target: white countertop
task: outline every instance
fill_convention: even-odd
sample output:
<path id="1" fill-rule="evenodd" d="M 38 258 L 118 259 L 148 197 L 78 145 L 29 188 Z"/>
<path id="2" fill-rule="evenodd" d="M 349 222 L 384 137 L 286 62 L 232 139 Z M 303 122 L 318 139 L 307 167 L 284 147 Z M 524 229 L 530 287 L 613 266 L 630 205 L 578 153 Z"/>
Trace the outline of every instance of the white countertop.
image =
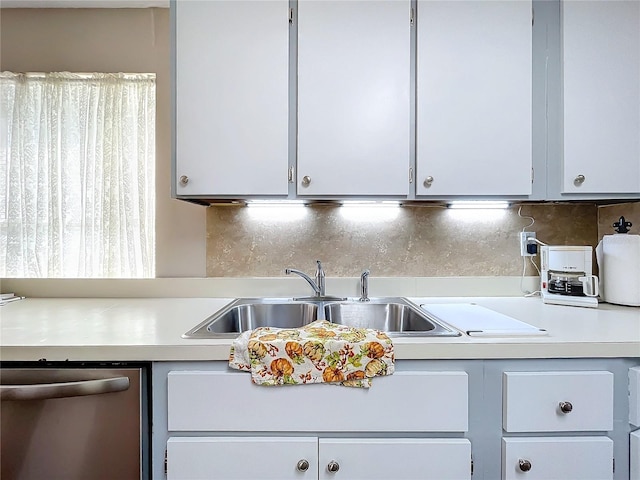
<path id="1" fill-rule="evenodd" d="M 231 341 L 227 339 L 193 340 L 180 338 L 183 334 L 233 299 L 227 298 L 30 298 L 0 306 L 0 359 L 4 361 L 32 361 L 42 359 L 50 361 L 160 361 L 227 360 Z M 549 331 L 549 335 L 537 337 L 516 337 L 480 338 L 467 336 L 439 338 L 394 338 L 397 359 L 463 359 L 621 357 L 640 357 L 640 307 L 626 307 L 602 304 L 596 309 L 542 304 L 541 298 L 495 297 L 424 297 L 410 299 L 418 304 L 439 303 L 475 303 Z"/>

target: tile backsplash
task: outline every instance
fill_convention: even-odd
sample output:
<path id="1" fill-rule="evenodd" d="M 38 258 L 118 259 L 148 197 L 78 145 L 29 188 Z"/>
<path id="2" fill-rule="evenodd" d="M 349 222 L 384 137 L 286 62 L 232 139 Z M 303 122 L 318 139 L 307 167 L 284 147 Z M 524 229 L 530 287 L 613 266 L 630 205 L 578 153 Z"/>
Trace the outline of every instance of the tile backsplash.
<path id="1" fill-rule="evenodd" d="M 600 240 L 604 234 L 614 234 L 613 223 L 617 222 L 621 216 L 624 216 L 626 221 L 632 222 L 632 226 L 629 230 L 629 234 L 640 234 L 640 201 L 603 206 L 598 207 L 598 237 Z"/>
<path id="2" fill-rule="evenodd" d="M 207 209 L 207 277 L 266 277 L 283 276 L 285 267 L 297 268 L 313 274 L 316 259 L 322 260 L 328 277 L 356 277 L 367 267 L 372 275 L 390 277 L 505 276 L 522 275 L 523 261 L 519 251 L 518 234 L 524 229 L 536 232 L 537 238 L 548 244 L 563 245 L 596 245 L 598 238 L 598 207 L 592 203 L 554 204 L 552 203 L 514 205 L 505 210 L 454 210 L 432 205 L 387 208 L 320 205 L 289 207 L 262 207 L 212 206 Z M 526 262 L 527 276 L 536 274 L 533 266 Z M 637 213 L 637 205 L 631 209 Z"/>

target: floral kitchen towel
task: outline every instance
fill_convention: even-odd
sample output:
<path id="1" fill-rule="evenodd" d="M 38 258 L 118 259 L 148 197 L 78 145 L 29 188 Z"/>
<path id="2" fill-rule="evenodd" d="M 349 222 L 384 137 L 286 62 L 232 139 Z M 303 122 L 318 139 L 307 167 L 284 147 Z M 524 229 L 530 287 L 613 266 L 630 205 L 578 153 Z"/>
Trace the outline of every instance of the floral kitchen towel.
<path id="1" fill-rule="evenodd" d="M 245 332 L 235 339 L 231 347 L 229 364 L 232 368 L 251 372 L 252 381 L 259 385 L 280 385 L 322 383 L 335 383 L 347 386 L 367 388 L 371 386 L 371 378 L 375 376 L 388 375 L 394 373 L 394 348 L 391 339 L 383 332 L 371 329 L 356 328 L 335 324 L 322 319 L 300 328 L 286 329 L 263 327 Z"/>

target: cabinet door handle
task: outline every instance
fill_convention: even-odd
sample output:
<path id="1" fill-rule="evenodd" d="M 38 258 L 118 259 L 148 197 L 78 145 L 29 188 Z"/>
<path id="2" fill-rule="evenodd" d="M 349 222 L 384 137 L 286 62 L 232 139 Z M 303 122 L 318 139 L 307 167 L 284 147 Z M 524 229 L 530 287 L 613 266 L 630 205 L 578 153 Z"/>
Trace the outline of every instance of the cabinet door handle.
<path id="1" fill-rule="evenodd" d="M 523 459 L 519 459 L 518 462 L 519 469 L 523 472 L 527 472 L 531 470 L 532 466 L 531 462 L 529 460 Z"/>
<path id="2" fill-rule="evenodd" d="M 311 181 L 311 177 L 307 175 L 302 178 L 302 184 L 304 187 L 308 187 L 310 185 Z"/>
<path id="3" fill-rule="evenodd" d="M 332 460 L 327 466 L 327 470 L 332 473 L 334 473 L 338 471 L 340 467 L 337 461 Z"/>
<path id="4" fill-rule="evenodd" d="M 565 414 L 569 413 L 571 412 L 573 408 L 571 403 L 569 402 L 560 402 L 559 405 L 560 411 Z"/>
<path id="5" fill-rule="evenodd" d="M 298 471 L 304 472 L 308 470 L 309 466 L 309 462 L 305 459 L 300 459 L 302 460 L 299 460 L 296 467 Z"/>
<path id="6" fill-rule="evenodd" d="M 576 176 L 574 180 L 574 184 L 577 186 L 582 185 L 586 179 L 586 178 L 584 175 L 580 174 Z"/>
<path id="7" fill-rule="evenodd" d="M 432 176 L 427 176 L 424 181 L 423 183 L 424 187 L 428 187 L 427 188 L 431 186 L 434 180 L 434 177 Z"/>
<path id="8" fill-rule="evenodd" d="M 180 184 L 183 185 L 183 186 L 188 184 L 189 180 L 188 176 L 184 175 L 181 175 L 179 179 Z"/>

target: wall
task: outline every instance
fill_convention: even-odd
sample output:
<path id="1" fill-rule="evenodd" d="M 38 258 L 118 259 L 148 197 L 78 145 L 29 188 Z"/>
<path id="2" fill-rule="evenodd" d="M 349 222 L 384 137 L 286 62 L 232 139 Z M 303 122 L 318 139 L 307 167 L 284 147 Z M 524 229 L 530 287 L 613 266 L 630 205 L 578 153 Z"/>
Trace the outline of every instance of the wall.
<path id="1" fill-rule="evenodd" d="M 536 232 L 538 238 L 548 244 L 596 246 L 598 235 L 597 206 L 591 203 L 559 204 L 524 204 L 521 210 L 522 218 L 518 214 L 519 206 L 512 206 L 506 210 L 452 210 L 441 206 L 403 207 L 392 213 L 371 214 L 365 211 L 346 218 L 343 207 L 329 206 L 299 207 L 299 211 L 287 209 L 273 210 L 245 207 L 219 206 L 207 208 L 207 276 L 214 277 L 281 276 L 285 267 L 293 267 L 309 272 L 314 272 L 316 258 L 322 260 L 328 276 L 347 277 L 359 276 L 363 268 L 370 268 L 372 276 L 406 276 L 429 277 L 458 276 L 520 276 L 523 269 L 523 259 L 520 255 L 518 237 L 523 228 Z M 527 275 L 536 275 L 534 267 L 526 261 Z M 531 227 L 529 217 L 536 219 Z"/>
<path id="2" fill-rule="evenodd" d="M 156 143 L 157 159 L 156 182 L 156 276 L 163 277 L 205 276 L 205 208 L 170 198 L 171 132 L 170 99 L 169 9 L 148 8 L 143 9 L 0 9 L 0 68 L 4 71 L 17 71 L 138 72 L 157 73 L 157 106 Z"/>

